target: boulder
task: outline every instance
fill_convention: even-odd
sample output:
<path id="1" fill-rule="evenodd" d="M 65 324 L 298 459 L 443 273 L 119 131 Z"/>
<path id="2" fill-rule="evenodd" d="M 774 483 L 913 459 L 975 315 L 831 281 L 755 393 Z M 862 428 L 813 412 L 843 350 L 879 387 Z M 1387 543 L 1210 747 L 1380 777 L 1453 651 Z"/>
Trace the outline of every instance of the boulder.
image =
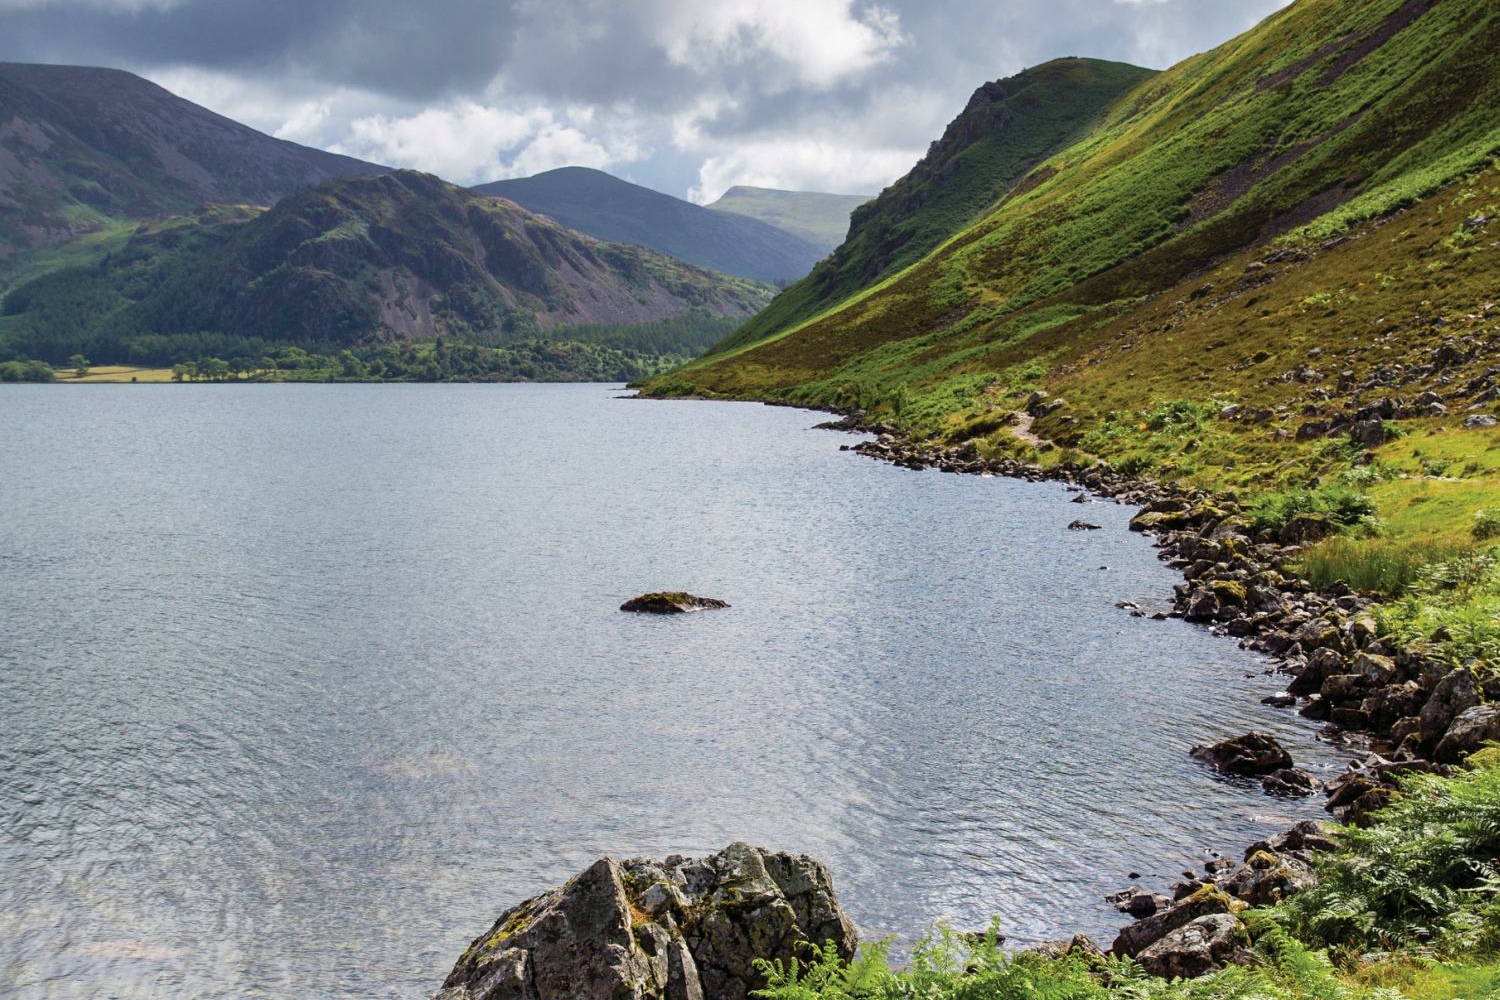
<path id="1" fill-rule="evenodd" d="M 1315 883 L 1310 863 L 1291 854 L 1279 854 L 1266 849 L 1251 854 L 1243 865 L 1220 885 L 1227 893 L 1253 906 L 1271 906 Z"/>
<path id="2" fill-rule="evenodd" d="M 1068 526 L 1068 530 L 1075 531 L 1090 531 L 1101 530 L 1101 526 L 1096 524 L 1090 523 L 1080 519 L 1072 521 Z"/>
<path id="3" fill-rule="evenodd" d="M 1213 885 L 1202 885 L 1184 897 L 1176 905 L 1121 928 L 1110 950 L 1117 955 L 1136 957 L 1148 948 L 1176 930 L 1203 916 L 1213 914 L 1228 914 L 1244 906 Z"/>
<path id="4" fill-rule="evenodd" d="M 832 941 L 841 957 L 851 957 L 857 944 L 856 932 L 835 898 L 827 869 L 814 860 L 737 843 L 710 857 L 694 859 L 674 855 L 663 861 L 602 859 L 565 884 L 508 909 L 461 957 L 433 1000 L 742 1000 L 765 985 L 752 960 L 805 957 L 805 944 Z"/>
<path id="5" fill-rule="evenodd" d="M 1263 789 L 1267 794 L 1280 797 L 1308 797 L 1319 789 L 1320 783 L 1308 772 L 1293 768 L 1283 768 L 1264 777 L 1262 781 Z"/>
<path id="6" fill-rule="evenodd" d="M 1225 775 L 1263 776 L 1293 766 L 1292 758 L 1272 735 L 1256 732 L 1241 735 L 1209 746 L 1196 746 L 1191 749 L 1190 754 Z"/>
<path id="7" fill-rule="evenodd" d="M 684 592 L 651 592 L 627 601 L 620 606 L 620 611 L 660 614 L 675 614 L 701 610 L 728 608 L 729 604 L 721 600 L 700 597 Z"/>
<path id="8" fill-rule="evenodd" d="M 1458 763 L 1491 741 L 1500 740 L 1500 704 L 1485 704 L 1468 708 L 1457 716 L 1444 734 L 1433 755 L 1434 759 L 1441 763 Z"/>
<path id="9" fill-rule="evenodd" d="M 1202 916 L 1171 932 L 1135 957 L 1144 970 L 1153 975 L 1168 979 L 1193 978 L 1213 972 L 1233 962 L 1249 961 L 1249 935 L 1240 921 L 1227 912 Z"/>
<path id="10" fill-rule="evenodd" d="M 1479 704 L 1479 688 L 1474 673 L 1464 668 L 1452 668 L 1433 685 L 1432 693 L 1418 713 L 1420 737 L 1429 748 L 1439 740 L 1459 714 Z"/>

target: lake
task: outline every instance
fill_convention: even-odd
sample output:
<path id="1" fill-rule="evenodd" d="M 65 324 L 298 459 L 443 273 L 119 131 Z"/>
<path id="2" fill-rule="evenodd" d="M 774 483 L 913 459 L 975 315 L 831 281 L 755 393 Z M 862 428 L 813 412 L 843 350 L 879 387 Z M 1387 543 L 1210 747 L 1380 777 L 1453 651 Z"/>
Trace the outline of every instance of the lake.
<path id="1" fill-rule="evenodd" d="M 1280 734 L 1299 763 L 1330 769 L 1337 759 L 1302 718 L 1258 704 L 1281 685 L 1260 659 L 1194 625 L 1129 618 L 1116 601 L 1163 609 L 1177 579 L 1115 504 L 1072 505 L 1063 486 L 900 470 L 839 450 L 852 437 L 811 428 L 823 415 L 750 404 L 624 401 L 617 387 L 509 385 L 4 386 L 0 404 L 0 993 L 24 997 L 424 997 L 501 910 L 566 878 L 598 856 L 710 852 L 736 839 L 820 857 L 865 938 L 919 932 L 938 919 L 977 929 L 996 913 L 1014 943 L 1091 931 L 1105 940 L 1124 920 L 1100 898 L 1138 871 L 1149 888 L 1322 810 L 1212 775 L 1186 755 L 1189 746 L 1256 728 Z M 619 613 L 623 599 L 662 588 L 727 599 L 730 610 L 664 618 Z M 1105 530 L 1067 532 L 1080 514 Z"/>

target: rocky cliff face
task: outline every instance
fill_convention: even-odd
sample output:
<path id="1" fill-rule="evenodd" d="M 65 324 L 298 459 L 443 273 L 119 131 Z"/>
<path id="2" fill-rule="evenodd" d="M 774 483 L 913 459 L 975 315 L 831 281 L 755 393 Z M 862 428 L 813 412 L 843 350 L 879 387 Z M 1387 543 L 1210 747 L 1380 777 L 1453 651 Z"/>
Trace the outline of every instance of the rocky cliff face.
<path id="1" fill-rule="evenodd" d="M 753 959 L 786 959 L 801 952 L 803 944 L 833 942 L 842 956 L 851 957 L 858 941 L 854 927 L 836 900 L 828 871 L 815 860 L 735 843 L 711 857 L 693 859 L 675 855 L 662 861 L 602 859 L 560 887 L 534 897 L 505 912 L 462 956 L 433 1000 L 741 1000 L 763 984 Z"/>

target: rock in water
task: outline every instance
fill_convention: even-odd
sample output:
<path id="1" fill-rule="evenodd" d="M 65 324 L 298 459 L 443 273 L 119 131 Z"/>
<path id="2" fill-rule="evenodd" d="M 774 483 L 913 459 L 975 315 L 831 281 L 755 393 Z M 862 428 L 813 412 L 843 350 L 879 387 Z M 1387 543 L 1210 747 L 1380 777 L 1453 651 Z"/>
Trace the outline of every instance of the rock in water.
<path id="1" fill-rule="evenodd" d="M 1190 750 L 1192 756 L 1208 764 L 1220 773 L 1236 775 L 1261 776 L 1292 767 L 1293 760 L 1272 735 L 1252 732 L 1241 736 L 1225 740 L 1210 746 L 1196 746 Z"/>
<path id="2" fill-rule="evenodd" d="M 851 958 L 857 944 L 857 933 L 835 898 L 827 869 L 815 860 L 735 843 L 711 857 L 696 859 L 673 856 L 662 861 L 601 859 L 564 885 L 526 901 L 501 915 L 492 928 L 471 943 L 433 1000 L 742 1000 L 765 984 L 754 968 L 754 959 L 807 958 L 803 944 L 833 942 L 841 957 Z"/>
<path id="3" fill-rule="evenodd" d="M 620 611 L 662 614 L 674 614 L 700 610 L 728 608 L 729 604 L 721 600 L 699 597 L 683 592 L 651 592 L 629 600 L 620 606 Z"/>

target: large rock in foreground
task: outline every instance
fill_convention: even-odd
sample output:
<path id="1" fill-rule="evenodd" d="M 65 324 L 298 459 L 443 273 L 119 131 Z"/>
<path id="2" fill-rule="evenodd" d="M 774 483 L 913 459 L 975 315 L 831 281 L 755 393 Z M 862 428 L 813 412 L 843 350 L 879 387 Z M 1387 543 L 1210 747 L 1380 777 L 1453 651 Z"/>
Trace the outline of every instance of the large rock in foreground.
<path id="1" fill-rule="evenodd" d="M 700 597 L 684 592 L 653 592 L 631 599 L 620 606 L 620 611 L 662 614 L 674 614 L 702 610 L 729 608 L 729 603 L 717 599 Z"/>
<path id="2" fill-rule="evenodd" d="M 842 957 L 853 956 L 858 935 L 835 898 L 827 869 L 815 860 L 734 843 L 716 855 L 694 860 L 675 855 L 663 861 L 602 859 L 564 885 L 526 901 L 506 913 L 464 953 L 433 1000 L 742 1000 L 765 983 L 754 970 L 753 959 L 806 958 L 802 944 L 833 941 Z"/>

